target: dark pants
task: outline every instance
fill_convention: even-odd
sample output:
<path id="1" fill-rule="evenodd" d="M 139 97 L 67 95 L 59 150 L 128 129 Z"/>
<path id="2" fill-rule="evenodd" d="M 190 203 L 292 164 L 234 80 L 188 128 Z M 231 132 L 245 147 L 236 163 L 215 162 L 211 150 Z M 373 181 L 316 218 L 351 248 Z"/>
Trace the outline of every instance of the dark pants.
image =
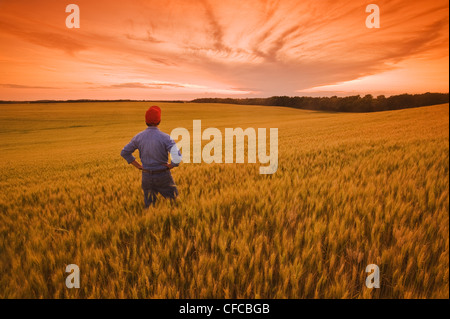
<path id="1" fill-rule="evenodd" d="M 144 171 L 142 173 L 142 188 L 144 192 L 144 197 L 145 207 L 149 207 L 152 203 L 154 205 L 156 201 L 157 195 L 159 193 L 165 198 L 174 199 L 178 196 L 178 192 L 177 187 L 175 183 L 169 170 L 161 173 L 155 174 L 150 174 Z"/>

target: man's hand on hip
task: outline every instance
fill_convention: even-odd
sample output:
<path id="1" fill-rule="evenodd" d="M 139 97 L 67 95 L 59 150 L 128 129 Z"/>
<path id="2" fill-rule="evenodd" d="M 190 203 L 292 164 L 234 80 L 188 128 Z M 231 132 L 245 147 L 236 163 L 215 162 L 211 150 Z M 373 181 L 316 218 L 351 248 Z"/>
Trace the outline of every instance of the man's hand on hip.
<path id="1" fill-rule="evenodd" d="M 165 166 L 169 168 L 169 169 L 173 169 L 174 167 L 172 164 L 168 163 L 164 164 L 163 165 Z"/>
<path id="2" fill-rule="evenodd" d="M 131 164 L 140 170 L 144 169 L 143 168 L 141 164 L 139 164 L 136 160 L 131 163 Z"/>

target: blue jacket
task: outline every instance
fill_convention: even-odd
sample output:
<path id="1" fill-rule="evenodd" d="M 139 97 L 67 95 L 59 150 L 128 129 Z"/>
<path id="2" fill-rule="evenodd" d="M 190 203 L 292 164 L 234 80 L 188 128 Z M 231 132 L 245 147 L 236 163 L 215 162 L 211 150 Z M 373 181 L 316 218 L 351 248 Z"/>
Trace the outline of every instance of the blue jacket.
<path id="1" fill-rule="evenodd" d="M 149 170 L 158 170 L 166 168 L 164 164 L 168 163 L 168 154 L 170 153 L 180 156 L 175 163 L 172 159 L 171 164 L 174 166 L 178 166 L 181 159 L 181 154 L 172 138 L 167 134 L 160 131 L 156 126 L 151 126 L 134 136 L 130 142 L 125 146 L 121 152 L 121 156 L 130 164 L 136 159 L 132 154 L 136 149 L 138 149 L 143 168 Z"/>

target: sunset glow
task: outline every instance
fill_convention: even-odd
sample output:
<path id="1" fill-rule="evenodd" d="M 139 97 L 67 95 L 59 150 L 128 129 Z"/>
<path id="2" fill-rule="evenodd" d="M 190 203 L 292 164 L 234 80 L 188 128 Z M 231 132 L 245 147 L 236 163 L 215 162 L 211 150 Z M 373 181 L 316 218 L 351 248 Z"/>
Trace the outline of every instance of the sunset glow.
<path id="1" fill-rule="evenodd" d="M 350 1 L 198 0 L 133 0 L 125 1 L 107 0 L 63 2 L 54 0 L 26 1 L 0 1 L 0 100 L 71 99 L 190 99 L 198 97 L 265 97 L 275 95 L 313 95 L 390 94 L 436 92 L 448 92 L 448 44 L 448 1 L 438 0 L 433 1 L 417 0 Z M 380 7 L 381 25 L 380 29 L 368 29 L 365 24 L 366 16 L 365 7 L 374 2 Z M 80 29 L 66 28 L 66 5 L 76 3 L 80 9 Z"/>

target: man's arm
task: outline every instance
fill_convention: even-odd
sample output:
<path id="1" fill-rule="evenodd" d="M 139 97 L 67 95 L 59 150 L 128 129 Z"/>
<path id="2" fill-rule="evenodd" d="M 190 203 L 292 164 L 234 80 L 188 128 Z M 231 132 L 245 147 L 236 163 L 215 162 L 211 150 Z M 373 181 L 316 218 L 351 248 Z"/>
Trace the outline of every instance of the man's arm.
<path id="1" fill-rule="evenodd" d="M 139 169 L 142 169 L 142 165 L 137 162 L 135 158 L 132 154 L 137 148 L 136 142 L 134 137 L 122 150 L 121 152 L 121 156 L 129 163 L 127 164 L 131 164 L 135 167 Z"/>
<path id="2" fill-rule="evenodd" d="M 173 167 L 178 167 L 182 159 L 182 155 L 173 139 L 169 137 L 168 141 L 167 142 L 166 149 L 171 155 L 171 159 L 172 157 L 171 163 L 169 163 L 163 164 L 170 169 L 175 168 Z"/>

